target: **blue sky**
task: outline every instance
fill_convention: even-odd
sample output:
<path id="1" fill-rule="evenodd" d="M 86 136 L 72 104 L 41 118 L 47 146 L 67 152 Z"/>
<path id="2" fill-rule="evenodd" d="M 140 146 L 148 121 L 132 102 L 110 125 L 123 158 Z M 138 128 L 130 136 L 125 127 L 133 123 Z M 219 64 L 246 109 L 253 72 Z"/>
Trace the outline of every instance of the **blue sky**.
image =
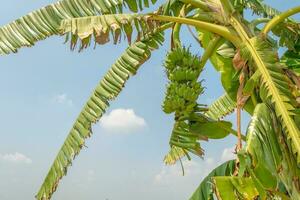
<path id="1" fill-rule="evenodd" d="M 123 92 L 112 104 L 107 114 L 102 122 L 94 126 L 94 135 L 87 142 L 87 146 L 77 158 L 52 199 L 57 200 L 65 199 L 82 200 L 164 200 L 168 199 L 177 200 L 187 199 L 207 173 L 219 163 L 232 157 L 232 148 L 236 141 L 232 136 L 220 141 L 212 141 L 202 144 L 206 151 L 205 159 L 194 158 L 192 162 L 185 162 L 187 175 L 182 178 L 179 166 L 165 167 L 162 161 L 164 155 L 168 150 L 168 142 L 173 123 L 173 117 L 164 114 L 161 110 L 161 103 L 164 97 L 165 86 L 167 82 L 162 65 L 163 57 L 169 49 L 169 41 L 166 41 L 164 46 L 159 50 L 153 53 L 151 60 L 143 65 L 137 76 L 131 78 Z M 44 178 L 55 156 L 63 142 L 73 122 L 95 86 L 113 62 L 122 52 L 126 48 L 126 44 L 98 46 L 96 50 L 88 49 L 81 53 L 71 52 L 68 45 L 63 45 L 64 37 L 53 37 L 38 43 L 32 48 L 23 48 L 16 54 L 1 57 L 0 78 L 0 90 L 2 94 L 0 102 L 1 137 L 0 144 L 0 200 L 29 200 L 33 198 Z M 0 9 L 0 25 L 4 25 L 14 19 L 42 6 L 55 2 L 50 0 L 21 2 L 16 0 L 2 2 Z M 209 64 L 201 76 L 205 79 L 206 94 L 200 97 L 199 102 L 208 103 L 224 93 L 219 81 L 219 76 Z M 283 10 L 300 4 L 298 0 L 269 1 L 277 8 Z M 201 54 L 195 41 L 184 31 L 186 44 L 192 44 L 192 49 Z M 244 128 L 249 117 L 244 117 Z M 122 123 L 116 123 L 117 119 L 122 119 Z M 235 117 L 229 117 L 232 121 Z"/>

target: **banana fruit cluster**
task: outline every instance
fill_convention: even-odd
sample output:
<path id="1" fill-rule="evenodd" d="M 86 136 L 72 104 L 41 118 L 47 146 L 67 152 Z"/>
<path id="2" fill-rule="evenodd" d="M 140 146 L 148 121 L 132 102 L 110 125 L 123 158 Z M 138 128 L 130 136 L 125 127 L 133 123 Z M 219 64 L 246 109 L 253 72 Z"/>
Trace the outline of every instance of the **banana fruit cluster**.
<path id="1" fill-rule="evenodd" d="M 171 149 L 175 147 L 183 152 L 188 156 L 188 152 L 201 156 L 205 153 L 204 152 L 198 140 L 205 139 L 200 136 L 202 135 L 195 134 L 190 131 L 191 125 L 198 121 L 205 121 L 204 116 L 202 113 L 206 108 L 202 105 L 198 104 L 197 100 L 200 94 L 202 94 L 204 89 L 201 85 L 201 81 L 197 81 L 202 69 L 199 68 L 200 64 L 200 59 L 198 56 L 192 55 L 188 48 L 180 47 L 173 50 L 167 54 L 164 64 L 169 81 L 167 88 L 165 99 L 162 106 L 164 112 L 168 114 L 175 113 L 175 122 L 170 140 Z"/>
<path id="2" fill-rule="evenodd" d="M 177 48 L 168 53 L 164 64 L 169 82 L 167 89 L 166 95 L 165 99 L 163 103 L 163 111 L 168 114 L 175 112 L 176 116 L 186 115 L 187 114 L 192 113 L 197 106 L 197 101 L 198 97 L 203 91 L 203 87 L 201 86 L 201 82 L 197 81 L 199 74 L 200 76 L 201 69 L 199 69 L 200 63 L 200 58 L 191 54 L 189 49 L 183 47 L 181 48 Z"/>

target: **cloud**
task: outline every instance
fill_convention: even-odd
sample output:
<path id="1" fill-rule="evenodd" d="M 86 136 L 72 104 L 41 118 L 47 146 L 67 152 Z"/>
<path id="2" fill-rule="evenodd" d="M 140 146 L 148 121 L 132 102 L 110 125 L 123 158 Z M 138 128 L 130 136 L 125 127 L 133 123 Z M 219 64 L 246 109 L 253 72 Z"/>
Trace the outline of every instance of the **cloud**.
<path id="1" fill-rule="evenodd" d="M 17 153 L 11 154 L 7 154 L 1 155 L 0 153 L 0 161 L 12 163 L 20 163 L 31 164 L 32 162 L 32 160 L 28 157 L 21 153 L 15 152 Z"/>
<path id="2" fill-rule="evenodd" d="M 73 101 L 66 95 L 68 94 L 62 93 L 64 94 L 59 94 L 54 96 L 53 98 L 53 102 L 60 104 L 63 104 L 71 107 L 72 105 L 73 107 Z"/>
<path id="3" fill-rule="evenodd" d="M 231 160 L 236 158 L 236 154 L 234 154 L 235 150 L 235 147 L 231 147 L 229 148 L 225 148 L 222 153 L 221 157 L 221 161 L 222 163 L 226 161 Z"/>
<path id="4" fill-rule="evenodd" d="M 132 109 L 114 109 L 116 110 L 112 110 L 109 114 L 105 114 L 100 121 L 100 126 L 104 129 L 109 132 L 129 132 L 138 130 L 145 127 L 147 125 L 146 124 L 145 120 L 141 117 L 135 114 L 134 110 Z"/>

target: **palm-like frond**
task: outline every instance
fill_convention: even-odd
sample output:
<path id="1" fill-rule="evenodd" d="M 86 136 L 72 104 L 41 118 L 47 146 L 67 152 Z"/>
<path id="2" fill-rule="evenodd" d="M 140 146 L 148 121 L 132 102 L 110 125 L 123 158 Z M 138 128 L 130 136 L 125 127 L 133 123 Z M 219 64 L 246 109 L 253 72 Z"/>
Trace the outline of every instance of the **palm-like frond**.
<path id="1" fill-rule="evenodd" d="M 95 40 L 98 44 L 104 44 L 110 41 L 110 32 L 113 37 L 114 44 L 117 43 L 121 38 L 123 32 L 127 38 L 130 44 L 133 31 L 135 28 L 137 33 L 137 38 L 139 39 L 147 34 L 154 31 L 158 26 L 158 22 L 150 20 L 149 15 L 135 14 L 112 14 L 110 15 L 105 15 L 88 17 L 80 18 L 75 18 L 63 20 L 61 26 L 61 33 L 66 35 L 66 33 L 71 35 L 71 48 L 73 49 L 77 42 L 78 38 L 82 40 L 80 49 L 87 47 L 90 43 L 93 35 Z"/>
<path id="2" fill-rule="evenodd" d="M 278 60 L 278 57 L 274 49 L 271 44 L 264 40 L 256 37 L 251 39 L 245 43 L 245 45 L 241 50 L 242 57 L 247 60 L 248 59 L 250 64 L 256 67 L 260 71 L 261 77 L 261 85 L 262 85 L 260 94 L 262 99 L 266 101 L 270 101 L 275 108 L 277 116 L 281 119 L 283 126 L 287 134 L 287 138 L 291 141 L 291 144 L 293 152 L 297 157 L 298 163 L 300 163 L 300 132 L 294 121 L 292 117 L 294 115 L 293 96 L 290 90 L 289 85 L 289 80 L 284 74 L 281 66 Z"/>
<path id="3" fill-rule="evenodd" d="M 143 9 L 144 6 L 149 7 L 149 1 L 147 0 L 109 0 L 62 0 L 32 12 L 0 28 L 0 54 L 8 54 L 12 52 L 16 52 L 20 48 L 26 46 L 28 47 L 34 45 L 34 43 L 55 34 L 59 34 L 60 25 L 62 20 L 67 19 L 80 17 L 93 16 L 100 14 L 121 13 L 124 6 L 127 6 L 131 11 L 136 12 Z M 157 0 L 151 0 L 153 4 Z"/>
<path id="4" fill-rule="evenodd" d="M 205 177 L 196 190 L 190 198 L 189 200 L 213 200 L 213 191 L 214 193 L 213 187 L 212 178 L 218 176 L 230 176 L 234 173 L 235 167 L 235 161 L 233 160 L 231 160 L 224 163 L 213 170 L 211 171 L 209 175 Z"/>
<path id="5" fill-rule="evenodd" d="M 215 101 L 208 107 L 208 112 L 207 110 L 206 115 L 213 119 L 217 120 L 220 119 L 233 112 L 236 107 L 236 102 L 233 101 L 227 93 L 220 97 Z"/>
<path id="6" fill-rule="evenodd" d="M 157 49 L 159 45 L 164 41 L 161 33 L 157 33 L 146 39 L 135 43 L 128 48 L 125 52 L 115 63 L 100 82 L 94 91 L 81 112 L 78 117 L 65 141 L 56 158 L 36 197 L 39 200 L 48 200 L 56 189 L 61 178 L 66 174 L 68 166 L 71 164 L 76 155 L 78 155 L 84 145 L 87 138 L 91 136 L 92 124 L 96 123 L 104 113 L 106 109 L 109 105 L 109 101 L 114 99 L 121 91 L 125 84 L 128 78 L 136 73 L 141 64 L 148 60 L 151 54 L 151 50 Z"/>

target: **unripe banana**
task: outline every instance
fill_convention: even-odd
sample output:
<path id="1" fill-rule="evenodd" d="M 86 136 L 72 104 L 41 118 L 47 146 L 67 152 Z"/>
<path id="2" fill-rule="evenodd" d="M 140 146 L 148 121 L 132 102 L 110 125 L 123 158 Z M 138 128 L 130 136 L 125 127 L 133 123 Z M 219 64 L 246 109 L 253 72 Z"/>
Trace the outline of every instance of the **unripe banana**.
<path id="1" fill-rule="evenodd" d="M 183 148 L 188 151 L 201 155 L 203 152 L 197 140 L 202 138 L 190 132 L 191 125 L 197 121 L 208 120 L 198 113 L 206 109 L 203 105 L 196 103 L 199 96 L 204 90 L 200 82 L 197 81 L 201 71 L 199 68 L 200 64 L 200 58 L 190 53 L 189 49 L 185 48 L 176 48 L 167 54 L 164 64 L 166 74 L 169 80 L 167 87 L 165 99 L 162 106 L 163 111 L 169 114 L 174 112 L 176 122 L 171 137 L 170 144 Z"/>

